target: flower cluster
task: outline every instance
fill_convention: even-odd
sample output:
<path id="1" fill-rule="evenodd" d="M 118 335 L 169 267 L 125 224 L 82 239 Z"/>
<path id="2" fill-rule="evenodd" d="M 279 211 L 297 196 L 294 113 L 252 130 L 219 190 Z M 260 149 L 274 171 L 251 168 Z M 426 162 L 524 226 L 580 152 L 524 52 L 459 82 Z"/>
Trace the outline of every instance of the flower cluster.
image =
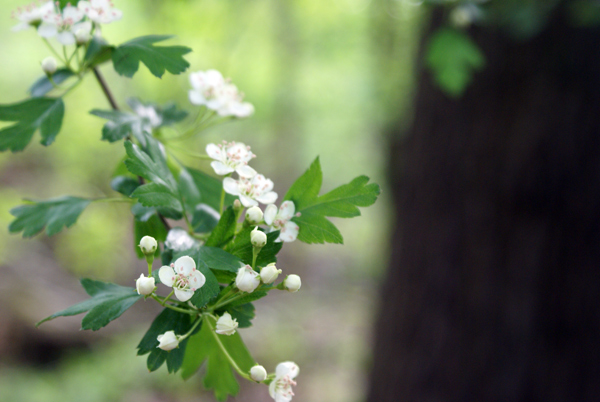
<path id="1" fill-rule="evenodd" d="M 243 102 L 244 95 L 238 89 L 229 79 L 225 79 L 219 71 L 211 69 L 206 71 L 200 71 L 190 74 L 190 83 L 192 88 L 189 92 L 189 99 L 192 104 L 197 105 L 206 106 L 208 109 L 216 111 L 219 116 L 233 116 L 241 118 L 250 116 L 254 111 L 254 107 L 249 102 Z"/>
<path id="2" fill-rule="evenodd" d="M 100 24 L 107 24 L 122 18 L 122 12 L 114 7 L 111 0 L 92 0 L 88 1 L 80 1 L 76 7 L 68 4 L 62 9 L 53 1 L 48 1 L 39 6 L 33 3 L 23 8 L 19 8 L 13 13 L 13 17 L 21 22 L 13 27 L 14 32 L 32 27 L 36 28 L 39 35 L 44 38 L 50 38 L 55 37 L 62 45 L 85 44 L 90 40 L 94 28 L 100 29 Z"/>

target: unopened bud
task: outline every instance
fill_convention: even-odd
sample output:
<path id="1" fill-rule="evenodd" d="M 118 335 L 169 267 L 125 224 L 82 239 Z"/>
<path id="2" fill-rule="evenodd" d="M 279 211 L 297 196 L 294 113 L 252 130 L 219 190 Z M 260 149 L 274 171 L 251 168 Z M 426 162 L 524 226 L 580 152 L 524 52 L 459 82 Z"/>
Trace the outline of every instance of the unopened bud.
<path id="1" fill-rule="evenodd" d="M 57 69 L 57 62 L 55 58 L 51 56 L 49 56 L 44 59 L 41 63 L 42 70 L 48 75 L 51 75 L 55 73 Z"/>
<path id="2" fill-rule="evenodd" d="M 282 273 L 282 269 L 277 269 L 275 263 L 271 263 L 261 269 L 260 274 L 261 279 L 263 283 L 268 284 L 272 283 L 273 282 L 277 279 L 278 275 Z"/>
<path id="3" fill-rule="evenodd" d="M 256 289 L 260 283 L 260 278 L 258 273 L 252 269 L 251 265 L 247 265 L 238 269 L 235 283 L 236 287 L 242 291 L 250 293 Z"/>
<path id="4" fill-rule="evenodd" d="M 265 380 L 267 377 L 267 372 L 265 368 L 260 365 L 256 365 L 251 368 L 250 372 L 250 376 L 253 380 L 257 382 L 261 382 Z"/>
<path id="5" fill-rule="evenodd" d="M 239 199 L 236 199 L 233 203 L 233 209 L 236 211 L 240 211 L 242 208 L 243 207 Z"/>
<path id="6" fill-rule="evenodd" d="M 146 255 L 152 255 L 156 252 L 157 246 L 157 242 L 153 237 L 149 236 L 144 236 L 140 241 L 139 247 L 141 248 L 142 252 Z"/>
<path id="7" fill-rule="evenodd" d="M 258 229 L 258 227 L 255 227 L 255 229 L 251 231 L 251 243 L 254 247 L 261 248 L 265 246 L 267 242 L 267 238 L 266 234 Z"/>
<path id="8" fill-rule="evenodd" d="M 286 289 L 291 292 L 296 292 L 300 289 L 301 285 L 301 280 L 299 276 L 294 274 L 290 275 L 288 275 L 284 281 L 283 284 Z"/>
<path id="9" fill-rule="evenodd" d="M 89 42 L 91 38 L 90 32 L 84 29 L 78 29 L 75 33 L 76 43 L 79 45 L 83 45 Z"/>
<path id="10" fill-rule="evenodd" d="M 168 331 L 163 334 L 158 336 L 157 339 L 159 341 L 159 345 L 157 347 L 163 350 L 168 351 L 177 348 L 179 344 L 179 338 L 175 335 L 174 331 Z"/>
<path id="11" fill-rule="evenodd" d="M 257 206 L 255 206 L 250 208 L 246 211 L 246 214 L 245 218 L 249 223 L 253 224 L 257 224 L 263 221 L 263 213 L 261 209 Z"/>
<path id="12" fill-rule="evenodd" d="M 138 293 L 138 294 L 146 296 L 152 294 L 155 288 L 155 278 L 153 277 L 145 277 L 142 273 L 139 278 L 136 281 L 136 289 Z"/>
<path id="13" fill-rule="evenodd" d="M 238 323 L 236 319 L 232 319 L 230 313 L 226 312 L 216 321 L 216 328 L 215 333 L 223 335 L 233 335 L 236 331 L 237 326 L 238 328 Z"/>

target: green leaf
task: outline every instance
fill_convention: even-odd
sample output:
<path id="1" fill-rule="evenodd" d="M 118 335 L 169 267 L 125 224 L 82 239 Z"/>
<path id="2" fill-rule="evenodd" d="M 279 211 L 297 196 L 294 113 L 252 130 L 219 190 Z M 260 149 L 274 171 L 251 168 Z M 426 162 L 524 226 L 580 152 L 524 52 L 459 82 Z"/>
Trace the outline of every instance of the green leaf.
<path id="1" fill-rule="evenodd" d="M 140 186 L 140 182 L 136 179 L 131 177 L 121 175 L 115 177 L 111 180 L 110 185 L 113 190 L 122 194 L 129 197 L 134 190 Z"/>
<path id="2" fill-rule="evenodd" d="M 457 97 L 461 95 L 471 81 L 474 72 L 482 69 L 485 65 L 485 56 L 474 42 L 464 32 L 449 28 L 441 28 L 430 37 L 426 52 L 426 57 L 425 61 L 426 65 L 432 72 L 435 81 L 450 97 Z"/>
<path id="3" fill-rule="evenodd" d="M 365 176 L 360 176 L 354 179 L 350 183 L 340 186 L 326 194 L 318 196 L 322 181 L 322 173 L 319 160 L 317 157 L 309 168 L 291 187 L 283 199 L 294 201 L 296 212 L 301 214 L 291 219 L 299 226 L 298 240 L 308 243 L 343 243 L 343 238 L 339 230 L 325 217 L 337 217 L 348 218 L 361 215 L 358 207 L 366 207 L 372 205 L 380 193 L 379 185 L 373 183 L 368 184 L 369 178 Z"/>
<path id="4" fill-rule="evenodd" d="M 163 207 L 173 209 L 179 212 L 182 212 L 182 205 L 178 198 L 174 195 L 168 187 L 162 184 L 153 182 L 140 186 L 131 194 L 131 198 L 137 198 L 142 205 L 148 207 Z"/>
<path id="5" fill-rule="evenodd" d="M 195 233 L 207 233 L 213 231 L 217 225 L 219 220 L 219 216 L 216 211 L 206 204 L 198 204 L 193 211 L 192 219 L 191 224 Z"/>
<path id="6" fill-rule="evenodd" d="M 199 308 L 203 308 L 207 303 L 213 299 L 218 295 L 220 291 L 220 287 L 218 282 L 216 278 L 210 269 L 203 262 L 198 260 L 197 255 L 196 258 L 192 257 L 196 260 L 197 265 L 197 269 L 205 276 L 206 280 L 205 284 L 201 288 L 196 291 L 190 300 L 194 306 Z"/>
<path id="7" fill-rule="evenodd" d="M 240 258 L 244 264 L 252 264 L 253 253 L 252 252 L 253 247 L 250 241 L 250 235 L 254 227 L 245 228 L 237 234 L 234 240 L 227 249 L 228 252 Z M 261 250 L 257 257 L 256 264 L 258 267 L 262 267 L 277 261 L 276 256 L 283 246 L 283 242 L 275 242 L 279 235 L 279 231 L 275 231 L 267 234 L 267 243 Z M 263 230 L 260 227 L 259 230 Z"/>
<path id="8" fill-rule="evenodd" d="M 186 379 L 192 376 L 199 368 L 205 360 L 207 360 L 206 373 L 203 382 L 206 388 L 213 389 L 217 400 L 222 401 L 226 400 L 229 395 L 235 396 L 239 391 L 239 386 L 233 372 L 230 364 L 214 338 L 218 336 L 220 341 L 241 370 L 248 372 L 256 364 L 244 344 L 238 332 L 230 336 L 220 335 L 213 332 L 216 325 L 215 320 L 209 317 L 203 318 L 210 321 L 207 326 L 205 321 L 199 333 L 189 338 L 188 349 L 182 367 L 182 377 Z"/>
<path id="9" fill-rule="evenodd" d="M 82 329 L 86 329 L 97 330 L 103 327 L 120 316 L 137 301 L 142 297 L 132 288 L 120 286 L 112 283 L 108 283 L 87 279 L 81 279 L 81 285 L 92 298 L 72 306 L 66 309 L 56 313 L 42 320 L 35 325 L 38 326 L 45 322 L 58 317 L 75 315 L 87 312 L 82 321 Z"/>
<path id="10" fill-rule="evenodd" d="M 116 48 L 112 54 L 112 58 L 115 70 L 121 75 L 131 78 L 138 70 L 140 61 L 145 64 L 153 75 L 160 78 L 166 70 L 173 74 L 180 74 L 188 68 L 189 64 L 182 56 L 190 52 L 190 48 L 182 46 L 167 46 L 157 47 L 152 44 L 163 41 L 172 37 L 167 35 L 150 35 L 148 36 L 139 37 L 124 43 Z"/>
<path id="11" fill-rule="evenodd" d="M 114 50 L 114 46 L 110 46 L 103 38 L 98 36 L 94 36 L 88 45 L 84 58 L 85 63 L 90 67 L 94 67 L 103 63 L 111 59 L 112 54 Z"/>
<path id="12" fill-rule="evenodd" d="M 255 310 L 254 306 L 250 303 L 240 305 L 238 304 L 227 306 L 226 311 L 228 311 L 234 319 L 236 319 L 240 328 L 244 328 L 252 326 L 251 321 L 255 316 Z M 263 293 L 258 293 L 257 296 L 263 297 Z"/>
<path id="13" fill-rule="evenodd" d="M 164 156 L 158 151 L 150 149 L 148 153 L 129 141 L 124 142 L 127 154 L 129 158 L 125 161 L 128 170 L 135 175 L 140 176 L 148 180 L 164 185 L 174 193 L 176 192 L 176 187 L 174 178 L 167 166 Z M 154 147 L 159 147 L 154 139 L 148 137 L 149 146 Z"/>
<path id="14" fill-rule="evenodd" d="M 34 82 L 34 84 L 28 89 L 32 97 L 40 97 L 45 95 L 53 89 L 55 88 L 52 83 L 46 75 L 44 75 Z M 75 75 L 72 71 L 66 68 L 62 68 L 57 70 L 52 76 L 52 80 L 54 81 L 54 84 L 58 85 L 65 81 L 69 78 Z"/>
<path id="15" fill-rule="evenodd" d="M 251 293 L 248 293 L 228 304 L 226 309 L 228 310 L 235 307 L 244 305 L 260 299 L 268 295 L 268 291 L 263 289 L 267 286 L 263 285 L 263 286 L 260 290 L 256 290 Z M 249 307 L 244 307 L 244 309 L 249 309 Z M 252 306 L 252 312 L 255 310 Z"/>
<path id="16" fill-rule="evenodd" d="M 109 120 L 103 127 L 102 132 L 102 140 L 110 142 L 115 142 L 127 137 L 131 134 L 139 135 L 142 130 L 141 120 L 139 116 L 127 112 L 117 111 L 108 111 L 93 109 L 90 114 Z"/>
<path id="17" fill-rule="evenodd" d="M 76 221 L 84 209 L 89 205 L 91 200 L 67 196 L 43 201 L 35 202 L 10 209 L 10 212 L 16 219 L 9 226 L 9 232 L 16 233 L 23 231 L 23 238 L 31 237 L 40 232 L 45 226 L 47 235 L 50 236 L 61 231 L 63 227 L 71 227 Z"/>
<path id="18" fill-rule="evenodd" d="M 220 207 L 220 199 L 223 186 L 222 185 L 222 180 L 217 179 L 200 171 L 186 167 L 185 169 L 189 174 L 196 185 L 200 195 L 198 203 L 201 202 L 206 204 L 218 211 Z M 225 197 L 225 201 L 224 205 L 227 206 L 232 205 L 236 198 L 238 198 L 226 193 Z"/>
<path id="19" fill-rule="evenodd" d="M 188 332 L 193 324 L 190 318 L 190 315 L 181 313 L 165 308 L 155 319 L 146 333 L 138 345 L 138 355 L 143 355 L 149 353 L 147 364 L 149 371 L 156 371 L 166 360 L 169 373 L 178 371 L 183 362 L 188 339 L 183 340 L 176 349 L 167 352 L 157 347 L 159 343 L 157 339 L 158 336 L 170 330 L 174 331 L 176 335 L 182 335 Z"/>
<path id="20" fill-rule="evenodd" d="M 240 267 L 244 265 L 237 257 L 219 248 L 215 247 L 205 246 L 198 249 L 198 258 L 206 264 L 210 268 L 214 270 L 227 271 L 237 274 Z"/>
<path id="21" fill-rule="evenodd" d="M 6 121 L 17 122 L 14 125 L 3 128 L 0 132 L 0 152 L 9 149 L 13 152 L 22 151 L 30 142 L 35 132 L 39 129 L 42 137 L 41 144 L 46 146 L 51 144 L 60 130 L 64 113 L 64 104 L 61 98 L 38 97 L 26 100 L 22 102 L 14 104 L 0 106 L 0 121 Z"/>
<path id="22" fill-rule="evenodd" d="M 204 245 L 214 247 L 221 247 L 228 243 L 234 236 L 237 223 L 236 222 L 236 214 L 231 206 L 225 210 L 220 219 L 217 225 Z"/>

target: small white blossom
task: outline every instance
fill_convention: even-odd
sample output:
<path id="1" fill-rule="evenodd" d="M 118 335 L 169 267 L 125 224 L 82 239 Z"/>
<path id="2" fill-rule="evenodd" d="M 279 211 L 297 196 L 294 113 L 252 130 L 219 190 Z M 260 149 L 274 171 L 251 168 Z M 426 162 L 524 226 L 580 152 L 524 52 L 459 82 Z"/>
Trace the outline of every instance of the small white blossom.
<path id="1" fill-rule="evenodd" d="M 226 192 L 237 197 L 238 195 L 242 205 L 247 208 L 258 205 L 259 202 L 263 204 L 271 204 L 275 202 L 278 194 L 272 191 L 274 184 L 270 179 L 266 179 L 262 174 L 258 174 L 249 179 L 242 177 L 238 180 L 235 180 L 229 177 L 225 178 L 223 182 L 223 187 Z"/>
<path id="2" fill-rule="evenodd" d="M 250 376 L 253 380 L 257 382 L 261 382 L 265 380 L 267 377 L 267 372 L 265 368 L 260 365 L 256 365 L 251 368 L 250 372 Z"/>
<path id="3" fill-rule="evenodd" d="M 144 254 L 149 255 L 150 255 L 154 254 L 158 246 L 156 239 L 150 236 L 145 236 L 141 238 L 139 246 Z"/>
<path id="4" fill-rule="evenodd" d="M 179 343 L 179 336 L 175 335 L 174 331 L 168 331 L 161 335 L 158 335 L 157 340 L 159 341 L 159 345 L 157 347 L 165 351 L 169 351 L 178 347 Z"/>
<path id="5" fill-rule="evenodd" d="M 261 279 L 263 283 L 268 284 L 272 283 L 277 279 L 278 275 L 282 273 L 282 269 L 277 269 L 275 263 L 271 263 L 261 269 L 260 274 Z"/>
<path id="6" fill-rule="evenodd" d="M 79 1 L 78 6 L 79 10 L 84 13 L 92 21 L 98 24 L 106 24 L 122 19 L 122 12 L 114 7 L 111 0 L 91 0 L 89 1 Z"/>
<path id="7" fill-rule="evenodd" d="M 159 271 L 159 278 L 163 284 L 174 289 L 175 296 L 181 301 L 185 302 L 191 298 L 196 290 L 202 287 L 206 280 L 205 276 L 196 269 L 196 265 L 193 259 L 188 256 L 182 256 L 175 261 L 175 263 L 170 266 L 162 266 Z"/>
<path id="8" fill-rule="evenodd" d="M 225 140 L 224 143 L 218 145 L 211 143 L 206 146 L 206 152 L 209 157 L 216 160 L 211 162 L 211 166 L 217 175 L 225 175 L 236 171 L 241 177 L 250 178 L 256 175 L 256 171 L 247 164 L 252 158 L 257 157 L 250 150 L 251 148 L 242 143 L 238 143 L 234 142 L 228 143 Z"/>
<path id="9" fill-rule="evenodd" d="M 283 362 L 278 364 L 276 368 L 275 379 L 269 384 L 269 395 L 277 402 L 290 402 L 294 394 L 291 387 L 296 385 L 294 378 L 299 374 L 299 367 L 293 362 Z"/>
<path id="10" fill-rule="evenodd" d="M 84 14 L 75 7 L 68 5 L 60 12 L 48 12 L 42 16 L 42 22 L 38 29 L 38 34 L 45 38 L 55 37 L 62 45 L 71 45 L 76 43 L 75 32 L 80 30 L 89 31 L 91 30 L 91 25 L 90 21 L 78 23 L 84 18 Z"/>
<path id="11" fill-rule="evenodd" d="M 261 209 L 257 206 L 255 206 L 250 208 L 246 211 L 245 220 L 252 224 L 257 224 L 263 221 L 263 213 Z"/>
<path id="12" fill-rule="evenodd" d="M 142 273 L 139 278 L 136 281 L 136 289 L 138 294 L 146 296 L 152 294 L 155 288 L 155 281 L 154 277 L 145 277 Z"/>
<path id="13" fill-rule="evenodd" d="M 210 109 L 215 111 L 221 116 L 227 116 L 246 117 L 250 115 L 255 111 L 251 103 L 243 102 L 243 94 L 239 92 L 236 86 L 224 79 L 222 75 L 219 71 L 211 69 L 211 70 L 195 72 L 190 74 L 190 82 L 193 88 L 189 92 L 189 99 L 192 104 L 197 105 L 203 105 Z"/>
<path id="14" fill-rule="evenodd" d="M 284 287 L 289 291 L 293 293 L 298 291 L 300 289 L 301 285 L 301 280 L 299 276 L 294 274 L 287 276 L 283 283 Z"/>
<path id="15" fill-rule="evenodd" d="M 216 328 L 215 333 L 223 335 L 233 335 L 236 331 L 238 324 L 236 319 L 232 319 L 231 315 L 227 311 L 216 321 Z"/>
<path id="16" fill-rule="evenodd" d="M 53 13 L 55 9 L 55 5 L 53 1 L 46 1 L 43 5 L 38 7 L 35 2 L 23 7 L 20 7 L 12 13 L 12 17 L 19 20 L 21 22 L 13 27 L 11 31 L 18 31 L 26 29 L 33 26 L 37 26 L 42 22 L 42 17 L 48 13 Z"/>
<path id="17" fill-rule="evenodd" d="M 57 62 L 55 58 L 51 56 L 50 56 L 41 61 L 41 65 L 42 69 L 46 74 L 51 75 L 57 70 Z"/>
<path id="18" fill-rule="evenodd" d="M 272 204 L 267 206 L 265 210 L 264 217 L 265 223 L 270 226 L 272 230 L 280 230 L 280 236 L 274 241 L 278 242 L 282 241 L 289 242 L 296 240 L 299 230 L 299 226 L 291 220 L 295 215 L 295 206 L 293 202 L 289 200 L 283 202 L 278 210 L 275 205 Z"/>
<path id="19" fill-rule="evenodd" d="M 258 229 L 258 227 L 255 227 L 255 229 L 251 231 L 251 243 L 254 247 L 261 248 L 265 246 L 267 242 L 267 238 L 266 234 Z"/>
<path id="20" fill-rule="evenodd" d="M 250 265 L 246 265 L 238 270 L 235 282 L 236 287 L 241 290 L 248 293 L 252 293 L 256 289 L 260 283 L 260 277 L 258 272 L 254 271 Z"/>

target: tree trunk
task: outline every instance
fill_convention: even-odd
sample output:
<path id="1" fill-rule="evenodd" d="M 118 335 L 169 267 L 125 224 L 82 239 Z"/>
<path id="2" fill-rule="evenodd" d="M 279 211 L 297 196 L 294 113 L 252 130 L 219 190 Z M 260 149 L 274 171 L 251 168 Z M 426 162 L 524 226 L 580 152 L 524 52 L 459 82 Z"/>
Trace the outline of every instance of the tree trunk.
<path id="1" fill-rule="evenodd" d="M 391 146 L 390 175 L 397 219 L 388 274 L 382 289 L 381 313 L 377 326 L 369 402 L 506 401 L 600 401 L 600 29 L 572 27 L 561 10 L 554 15 L 544 31 L 530 41 L 516 42 L 495 28 L 473 28 L 470 33 L 487 57 L 487 64 L 460 100 L 451 100 L 432 84 L 432 78 L 423 72 L 418 86 L 414 121 L 408 134 Z M 434 15 L 430 32 L 440 25 L 440 15 Z"/>

